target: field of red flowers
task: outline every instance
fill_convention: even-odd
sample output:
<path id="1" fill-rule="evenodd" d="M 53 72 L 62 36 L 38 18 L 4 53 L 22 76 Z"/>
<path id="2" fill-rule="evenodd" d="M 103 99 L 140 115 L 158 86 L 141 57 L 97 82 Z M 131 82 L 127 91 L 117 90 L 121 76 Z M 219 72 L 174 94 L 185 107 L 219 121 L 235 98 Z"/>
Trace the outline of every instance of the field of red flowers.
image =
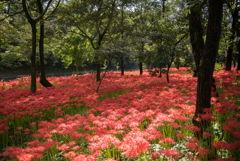
<path id="1" fill-rule="evenodd" d="M 187 72 L 187 68 L 176 69 L 172 68 L 169 75 L 170 83 L 165 78 L 151 77 L 146 69 L 141 77 L 138 71 L 125 73 L 122 77 L 119 72 L 110 72 L 106 74 L 100 87 L 100 91 L 96 93 L 98 84 L 95 80 L 95 74 L 88 74 L 80 76 L 62 77 L 51 77 L 47 79 L 55 86 L 51 88 L 44 88 L 38 82 L 38 88 L 35 94 L 30 94 L 30 77 L 7 82 L 0 82 L 0 158 L 7 160 L 18 160 L 22 161 L 39 160 L 59 160 L 90 161 L 139 160 L 149 161 L 156 160 L 208 160 L 208 155 L 214 155 L 217 161 L 225 160 L 232 161 L 240 158 L 240 87 L 240 77 L 236 70 L 228 72 L 222 71 L 213 73 L 220 98 L 212 97 L 212 110 L 208 110 L 200 119 L 205 120 L 210 120 L 212 126 L 204 130 L 203 137 L 199 140 L 194 137 L 194 132 L 201 129 L 192 125 L 192 119 L 195 109 L 197 79 Z M 211 144 L 205 143 L 211 135 Z"/>

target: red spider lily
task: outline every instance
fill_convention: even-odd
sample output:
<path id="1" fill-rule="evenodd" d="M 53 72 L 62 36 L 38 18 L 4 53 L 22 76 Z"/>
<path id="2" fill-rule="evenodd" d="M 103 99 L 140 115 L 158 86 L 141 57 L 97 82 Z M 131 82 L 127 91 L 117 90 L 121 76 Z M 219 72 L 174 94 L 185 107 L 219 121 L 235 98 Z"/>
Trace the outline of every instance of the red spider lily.
<path id="1" fill-rule="evenodd" d="M 121 143 L 119 139 L 115 138 L 114 136 L 108 135 L 104 135 L 100 137 L 97 135 L 96 135 L 89 140 L 93 143 L 89 143 L 89 149 L 93 152 L 100 150 L 107 149 L 105 148 L 110 148 L 113 144 L 115 148 L 118 148 L 120 144 Z"/>
<path id="2" fill-rule="evenodd" d="M 77 154 L 75 152 L 71 151 L 67 153 L 62 154 L 64 155 L 63 156 L 69 159 L 73 160 L 76 156 Z"/>
<path id="3" fill-rule="evenodd" d="M 134 138 L 133 138 L 130 136 L 126 136 L 123 140 L 123 141 L 119 147 L 119 150 L 124 151 L 125 151 L 124 155 L 127 157 L 134 158 L 138 157 L 143 153 L 144 153 L 148 150 L 150 149 L 149 142 L 148 142 L 144 139 L 143 138 L 138 136 Z"/>
<path id="4" fill-rule="evenodd" d="M 199 148 L 198 151 L 199 155 L 202 156 L 206 156 L 210 154 L 209 150 L 204 148 Z"/>
<path id="5" fill-rule="evenodd" d="M 66 145 L 64 144 L 59 147 L 58 148 L 59 150 L 64 151 L 70 148 Z"/>
<path id="6" fill-rule="evenodd" d="M 19 154 L 21 155 L 17 155 L 18 160 L 21 161 L 31 161 L 33 158 L 33 156 L 29 154 L 23 153 Z"/>
<path id="7" fill-rule="evenodd" d="M 165 156 L 174 158 L 178 158 L 178 157 L 180 154 L 180 152 L 173 149 L 166 149 L 163 153 Z"/>
<path id="8" fill-rule="evenodd" d="M 80 154 L 81 155 L 79 155 L 73 159 L 75 160 L 73 161 L 96 161 L 97 160 L 94 156 L 90 155 L 88 156 Z"/>
<path id="9" fill-rule="evenodd" d="M 223 141 L 219 141 L 211 144 L 213 145 L 212 146 L 216 148 L 217 149 L 222 149 L 227 150 L 231 149 L 231 145 Z"/>
<path id="10" fill-rule="evenodd" d="M 160 141 L 160 143 L 173 144 L 177 143 L 170 138 L 164 138 L 164 139 Z"/>
<path id="11" fill-rule="evenodd" d="M 70 147 L 74 146 L 76 143 L 75 141 L 71 141 L 66 144 L 66 145 Z"/>
<path id="12" fill-rule="evenodd" d="M 187 125 L 183 128 L 188 129 L 194 132 L 199 131 L 200 131 L 200 128 L 196 126 Z"/>
<path id="13" fill-rule="evenodd" d="M 183 133 L 179 133 L 175 136 L 179 139 L 183 139 L 184 138 L 184 134 Z"/>
<path id="14" fill-rule="evenodd" d="M 194 151 L 196 151 L 198 149 L 198 145 L 194 143 L 188 143 L 186 146 L 189 150 Z"/>
<path id="15" fill-rule="evenodd" d="M 210 137 L 212 135 L 208 132 L 203 132 L 203 136 L 206 137 Z"/>

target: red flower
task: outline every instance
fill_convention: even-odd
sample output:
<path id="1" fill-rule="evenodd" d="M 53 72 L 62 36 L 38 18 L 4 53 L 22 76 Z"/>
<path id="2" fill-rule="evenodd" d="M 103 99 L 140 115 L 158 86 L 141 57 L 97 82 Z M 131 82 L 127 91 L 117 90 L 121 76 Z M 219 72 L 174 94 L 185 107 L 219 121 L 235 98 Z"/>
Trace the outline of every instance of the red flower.
<path id="1" fill-rule="evenodd" d="M 210 137 L 212 135 L 208 132 L 203 132 L 203 136 L 206 137 Z"/>
<path id="2" fill-rule="evenodd" d="M 184 138 L 184 137 L 183 133 L 179 133 L 175 136 L 180 139 Z"/>
<path id="3" fill-rule="evenodd" d="M 67 145 L 64 144 L 58 148 L 59 150 L 64 151 L 69 148 Z"/>
<path id="4" fill-rule="evenodd" d="M 189 143 L 185 146 L 192 151 L 196 151 L 198 149 L 198 145 L 194 143 Z"/>
<path id="5" fill-rule="evenodd" d="M 62 155 L 67 158 L 72 159 L 76 157 L 76 153 L 72 151 L 69 152 Z"/>
<path id="6" fill-rule="evenodd" d="M 159 158 L 160 156 L 160 152 L 156 151 L 152 152 L 152 159 L 155 160 Z"/>
<path id="7" fill-rule="evenodd" d="M 198 152 L 200 156 L 206 156 L 210 154 L 209 150 L 204 148 L 200 148 L 199 150 L 198 148 Z"/>
<path id="8" fill-rule="evenodd" d="M 170 157 L 177 158 L 179 155 L 180 154 L 179 151 L 177 151 L 173 149 L 167 149 L 163 152 L 165 156 Z"/>
<path id="9" fill-rule="evenodd" d="M 31 161 L 33 158 L 33 156 L 29 154 L 23 153 L 22 153 L 16 157 L 20 160 L 18 161 Z"/>
<path id="10" fill-rule="evenodd" d="M 161 142 L 169 144 L 173 144 L 177 143 L 170 138 L 166 138 L 160 141 Z"/>
<path id="11" fill-rule="evenodd" d="M 232 147 L 230 146 L 229 145 L 229 144 L 223 141 L 219 141 L 215 143 L 211 143 L 213 144 L 211 145 L 217 149 L 223 149 L 228 150 Z"/>

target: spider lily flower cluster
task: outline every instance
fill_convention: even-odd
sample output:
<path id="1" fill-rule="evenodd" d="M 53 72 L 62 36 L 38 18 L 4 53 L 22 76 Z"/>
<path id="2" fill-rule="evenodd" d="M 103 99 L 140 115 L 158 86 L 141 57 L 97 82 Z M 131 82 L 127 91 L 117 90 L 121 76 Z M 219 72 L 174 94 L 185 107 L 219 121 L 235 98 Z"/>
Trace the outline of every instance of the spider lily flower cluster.
<path id="1" fill-rule="evenodd" d="M 135 72 L 126 72 L 124 77 L 118 72 L 108 72 L 104 79 L 99 94 L 95 92 L 97 85 L 94 74 L 88 74 L 81 76 L 61 77 L 52 77 L 48 79 L 55 86 L 47 89 L 39 85 L 35 94 L 31 94 L 29 89 L 30 83 L 30 77 L 25 77 L 23 81 L 19 79 L 8 82 L 0 82 L 0 157 L 12 160 L 15 159 L 27 161 L 34 160 L 52 160 L 63 157 L 76 161 L 90 161 L 105 160 L 109 161 L 120 160 L 190 160 L 208 160 L 208 155 L 215 155 L 216 160 L 235 160 L 240 157 L 238 153 L 240 146 L 240 120 L 239 109 L 240 102 L 238 97 L 240 88 L 237 72 L 215 72 L 214 77 L 220 94 L 219 98 L 212 97 L 212 108 L 205 111 L 203 115 L 199 116 L 198 120 L 207 120 L 211 122 L 213 128 L 203 129 L 203 136 L 199 141 L 193 133 L 202 129 L 194 126 L 191 121 L 195 111 L 197 78 L 187 73 L 188 68 L 183 68 L 179 70 L 172 68 L 169 75 L 170 83 L 163 78 L 151 77 L 146 69 L 141 77 Z M 211 144 L 206 144 L 207 138 L 211 138 Z"/>

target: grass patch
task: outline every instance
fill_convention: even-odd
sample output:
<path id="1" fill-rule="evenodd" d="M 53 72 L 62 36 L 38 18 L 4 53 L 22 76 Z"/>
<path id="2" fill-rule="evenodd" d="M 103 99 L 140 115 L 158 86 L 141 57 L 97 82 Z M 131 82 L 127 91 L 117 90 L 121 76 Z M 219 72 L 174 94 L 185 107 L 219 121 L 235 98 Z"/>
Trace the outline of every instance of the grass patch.
<path id="1" fill-rule="evenodd" d="M 116 98 L 120 95 L 124 95 L 123 94 L 131 92 L 131 90 L 126 90 L 122 91 L 118 91 L 114 93 L 109 93 L 104 96 L 102 96 L 98 97 L 98 101 L 101 102 L 106 99 L 109 98 L 115 97 L 116 101 L 118 99 Z"/>

